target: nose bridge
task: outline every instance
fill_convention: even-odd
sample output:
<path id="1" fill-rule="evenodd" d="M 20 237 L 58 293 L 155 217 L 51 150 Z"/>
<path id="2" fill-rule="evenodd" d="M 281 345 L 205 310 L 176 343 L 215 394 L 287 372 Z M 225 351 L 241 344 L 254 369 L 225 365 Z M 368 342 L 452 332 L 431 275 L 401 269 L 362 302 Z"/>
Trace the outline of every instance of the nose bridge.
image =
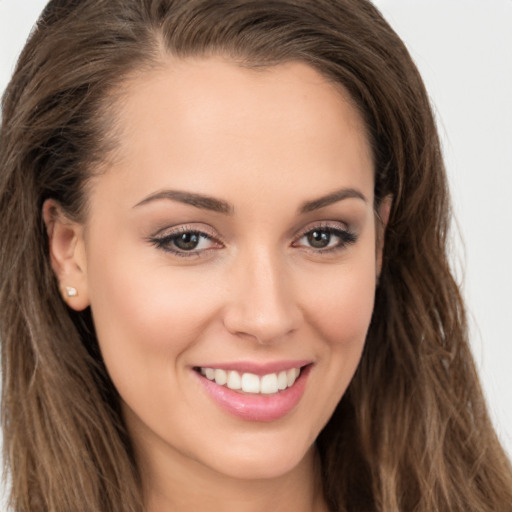
<path id="1" fill-rule="evenodd" d="M 269 343 L 279 339 L 296 329 L 300 323 L 301 317 L 300 309 L 294 294 L 289 270 L 281 257 L 268 249 L 262 247 L 251 250 L 247 250 L 245 254 L 240 255 L 231 276 L 231 296 L 224 320 L 227 329 L 234 334 L 253 337 L 261 343 Z"/>

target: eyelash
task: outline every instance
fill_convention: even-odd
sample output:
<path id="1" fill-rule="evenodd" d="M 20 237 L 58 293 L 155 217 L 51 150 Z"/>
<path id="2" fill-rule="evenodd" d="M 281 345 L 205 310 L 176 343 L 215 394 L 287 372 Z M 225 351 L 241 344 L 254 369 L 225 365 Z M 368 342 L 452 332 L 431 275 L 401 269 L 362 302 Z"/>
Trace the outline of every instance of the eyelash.
<path id="1" fill-rule="evenodd" d="M 150 242 L 159 249 L 170 253 L 179 257 L 199 257 L 205 253 L 217 249 L 213 247 L 202 249 L 194 249 L 189 251 L 177 248 L 172 248 L 174 243 L 183 235 L 196 236 L 200 239 L 204 239 L 209 240 L 222 246 L 223 244 L 219 237 L 191 227 L 182 226 L 163 236 L 156 236 L 149 239 Z M 321 224 L 306 228 L 296 239 L 298 241 L 307 236 L 315 232 L 327 233 L 330 237 L 334 236 L 340 239 L 333 247 L 319 248 L 307 247 L 306 249 L 316 254 L 324 254 L 333 253 L 344 249 L 348 246 L 353 244 L 357 241 L 357 237 L 354 233 L 347 229 L 340 228 L 339 225 L 334 226 L 329 224 Z M 292 246 L 297 247 L 296 242 L 292 242 Z"/>
<path id="2" fill-rule="evenodd" d="M 334 236 L 339 238 L 338 243 L 331 247 L 316 249 L 312 247 L 307 248 L 315 253 L 325 254 L 332 253 L 345 249 L 348 246 L 354 244 L 357 240 L 357 236 L 353 232 L 346 228 L 342 228 L 338 225 L 332 225 L 328 223 L 321 224 L 306 228 L 296 240 L 299 240 L 317 231 L 317 232 L 328 233 L 330 237 Z"/>
<path id="3" fill-rule="evenodd" d="M 196 236 L 202 239 L 207 239 L 222 245 L 222 240 L 219 240 L 219 237 L 191 227 L 182 226 L 163 236 L 158 236 L 152 237 L 148 240 L 159 249 L 170 253 L 179 257 L 198 257 L 205 252 L 208 252 L 216 248 L 210 248 L 199 250 L 190 250 L 192 251 L 180 250 L 179 248 L 173 249 L 173 243 L 181 236 L 185 235 Z"/>

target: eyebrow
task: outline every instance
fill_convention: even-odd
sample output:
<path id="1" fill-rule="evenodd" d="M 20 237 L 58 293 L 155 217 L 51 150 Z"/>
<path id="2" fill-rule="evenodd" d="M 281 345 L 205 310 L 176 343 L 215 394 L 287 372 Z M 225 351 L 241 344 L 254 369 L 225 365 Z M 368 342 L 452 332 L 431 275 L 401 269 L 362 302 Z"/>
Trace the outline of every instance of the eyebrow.
<path id="1" fill-rule="evenodd" d="M 196 207 L 197 208 L 224 214 L 232 214 L 235 208 L 227 202 L 205 195 L 195 193 L 172 190 L 164 190 L 155 193 L 147 197 L 135 205 L 134 208 L 144 205 L 157 200 L 165 199 L 179 202 Z"/>
<path id="2" fill-rule="evenodd" d="M 363 193 L 356 189 L 350 188 L 342 188 L 327 195 L 311 201 L 304 202 L 298 210 L 300 214 L 308 213 L 346 199 L 355 198 L 360 199 L 366 203 L 368 202 Z"/>
<path id="3" fill-rule="evenodd" d="M 232 215 L 234 211 L 234 206 L 225 201 L 209 196 L 196 193 L 172 190 L 163 190 L 150 195 L 135 205 L 134 208 L 142 206 L 155 201 L 164 199 L 175 201 L 202 209 L 224 214 Z M 367 203 L 367 199 L 361 192 L 356 189 L 350 188 L 343 188 L 329 194 L 313 200 L 302 203 L 298 210 L 299 214 L 305 214 L 325 207 L 340 201 L 351 198 L 357 198 Z"/>

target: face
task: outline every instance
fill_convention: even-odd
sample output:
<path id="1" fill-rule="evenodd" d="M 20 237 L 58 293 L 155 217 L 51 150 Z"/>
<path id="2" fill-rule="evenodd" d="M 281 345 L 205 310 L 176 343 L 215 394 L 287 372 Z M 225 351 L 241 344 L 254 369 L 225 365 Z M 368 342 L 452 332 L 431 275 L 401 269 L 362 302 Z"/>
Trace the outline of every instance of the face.
<path id="1" fill-rule="evenodd" d="M 90 304 L 105 364 L 121 397 L 127 424 L 143 463 L 153 468 L 167 460 L 241 478 L 271 478 L 299 467 L 348 386 L 358 364 L 373 309 L 378 255 L 376 246 L 377 230 L 373 204 L 373 163 L 362 120 L 343 93 L 308 66 L 296 62 L 255 72 L 220 59 L 176 61 L 128 82 L 121 97 L 116 162 L 92 182 L 89 214 L 74 251 L 82 277 L 76 309 Z"/>

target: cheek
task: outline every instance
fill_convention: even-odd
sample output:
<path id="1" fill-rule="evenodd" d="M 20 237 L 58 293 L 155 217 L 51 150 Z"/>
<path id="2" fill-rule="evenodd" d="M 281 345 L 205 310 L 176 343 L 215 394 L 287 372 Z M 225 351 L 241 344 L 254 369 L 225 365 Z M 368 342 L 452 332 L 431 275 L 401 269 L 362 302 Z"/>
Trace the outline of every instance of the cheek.
<path id="1" fill-rule="evenodd" d="M 328 341 L 332 350 L 354 348 L 361 351 L 371 319 L 374 305 L 375 287 L 375 264 L 372 260 L 367 262 L 361 261 L 341 268 L 321 281 L 318 281 L 314 291 L 309 293 L 308 301 L 310 308 L 311 323 L 322 333 L 322 338 Z"/>
<path id="2" fill-rule="evenodd" d="M 366 260 L 356 258 L 335 268 L 331 267 L 315 274 L 314 287 L 310 289 L 303 307 L 309 327 L 309 339 L 317 340 L 316 345 L 318 352 L 316 371 L 310 376 L 315 392 L 307 412 L 314 418 L 309 438 L 314 439 L 328 421 L 348 387 L 359 364 L 373 310 L 375 290 L 375 260 L 368 251 L 369 256 Z"/>
<path id="3" fill-rule="evenodd" d="M 197 340 L 215 309 L 214 298 L 208 292 L 209 282 L 190 273 L 178 272 L 174 268 L 160 265 L 143 264 L 140 257 L 129 257 L 124 250 L 117 259 L 111 255 L 106 259 L 100 257 L 92 258 L 88 269 L 92 311 L 98 338 L 105 361 L 109 367 L 114 366 L 132 368 L 154 357 L 163 364 L 175 358 Z"/>

